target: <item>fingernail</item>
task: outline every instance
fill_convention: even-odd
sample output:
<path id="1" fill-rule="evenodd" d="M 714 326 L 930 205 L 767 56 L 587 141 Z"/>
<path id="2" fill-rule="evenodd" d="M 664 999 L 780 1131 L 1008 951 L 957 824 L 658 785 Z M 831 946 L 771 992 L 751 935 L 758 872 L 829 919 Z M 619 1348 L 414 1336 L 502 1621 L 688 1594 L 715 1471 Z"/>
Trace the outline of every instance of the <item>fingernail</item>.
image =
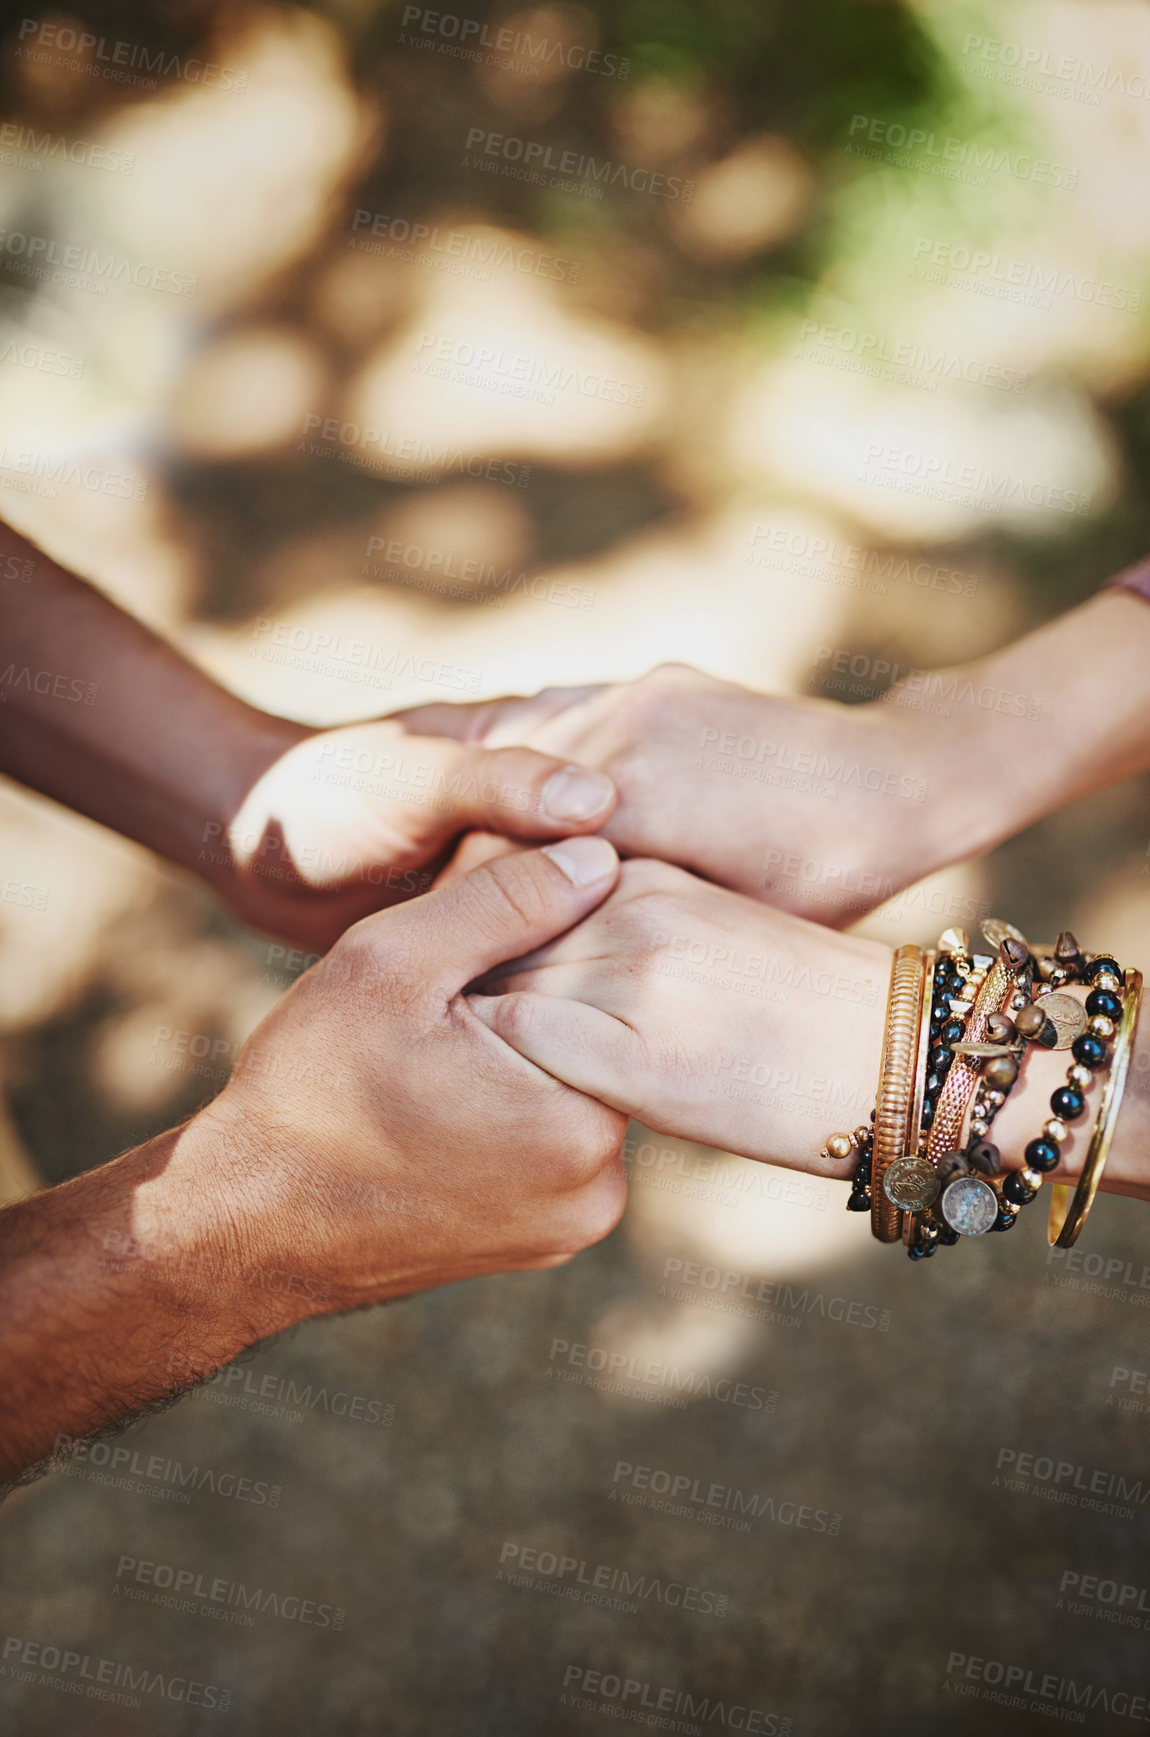
<path id="1" fill-rule="evenodd" d="M 556 821 L 565 822 L 585 821 L 607 809 L 614 794 L 614 787 L 610 779 L 603 774 L 576 766 L 569 766 L 551 775 L 542 791 L 542 807 L 545 814 Z"/>
<path id="2" fill-rule="evenodd" d="M 575 886 L 585 887 L 614 874 L 618 859 L 613 846 L 603 838 L 594 836 L 564 840 L 543 846 L 543 851 Z"/>

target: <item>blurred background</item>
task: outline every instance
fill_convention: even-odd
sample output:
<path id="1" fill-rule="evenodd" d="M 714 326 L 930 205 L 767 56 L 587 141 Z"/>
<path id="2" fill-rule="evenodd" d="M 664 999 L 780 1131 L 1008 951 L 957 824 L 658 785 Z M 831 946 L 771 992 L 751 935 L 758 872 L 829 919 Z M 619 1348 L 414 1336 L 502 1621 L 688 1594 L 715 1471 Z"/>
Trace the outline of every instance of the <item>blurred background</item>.
<path id="1" fill-rule="evenodd" d="M 1150 545 L 1150 10 L 1138 0 L 891 4 L 884 0 L 648 0 L 436 11 L 372 0 L 256 5 L 185 3 L 10 12 L 0 48 L 0 512 L 254 703 L 313 723 L 337 723 L 415 703 L 633 676 L 675 658 L 757 687 L 867 701 L 899 671 L 976 656 L 1073 604 Z M 620 1714 L 619 1676 L 688 1728 L 866 1734 L 1030 1731 L 1040 1713 L 956 1692 L 955 1653 L 1137 1693 L 1148 1654 L 1132 1601 L 1070 1598 L 1074 1575 L 1143 1588 L 1148 1530 L 1141 1503 L 1102 1514 L 996 1480 L 1003 1454 L 1028 1452 L 1150 1483 L 1146 1430 L 1145 1209 L 1104 1198 L 1092 1219 L 1088 1262 L 1051 1262 L 1037 1216 L 1013 1240 L 918 1269 L 868 1241 L 839 1190 L 633 1129 L 628 1217 L 610 1241 L 562 1271 L 478 1282 L 282 1337 L 121 1444 L 262 1483 L 278 1500 L 111 1488 L 93 1463 L 13 1495 L 2 1513 L 4 1633 L 148 1672 L 152 1687 L 103 1703 L 0 1661 L 5 1728 L 19 1733 L 579 1733 Z M 238 1044 L 308 961 L 235 926 L 203 888 L 99 828 L 0 782 L 0 1146 L 6 1195 L 67 1177 L 172 1124 L 220 1088 Z M 1000 910 L 1036 934 L 1070 924 L 1090 945 L 1149 960 L 1147 786 L 1118 788 L 891 902 L 863 926 L 891 943 Z M 708 1277 L 681 1284 L 688 1269 L 739 1278 L 724 1310 Z M 343 650 L 352 639 L 377 649 L 365 673 Z M 1121 1724 L 1095 1704 L 1087 1729 Z"/>

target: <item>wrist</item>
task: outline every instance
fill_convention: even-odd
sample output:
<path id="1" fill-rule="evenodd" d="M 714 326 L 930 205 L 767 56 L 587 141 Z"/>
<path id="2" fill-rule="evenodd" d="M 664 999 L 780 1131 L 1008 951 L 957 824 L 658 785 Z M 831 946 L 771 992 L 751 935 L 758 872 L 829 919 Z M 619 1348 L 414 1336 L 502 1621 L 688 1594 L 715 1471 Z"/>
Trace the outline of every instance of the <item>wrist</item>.
<path id="1" fill-rule="evenodd" d="M 0 1304 L 5 1320 L 2 1366 L 8 1404 L 0 1437 L 0 1479 L 127 1415 L 175 1394 L 235 1357 L 242 1349 L 298 1319 L 300 1311 L 247 1260 L 228 1190 L 217 1185 L 218 1149 L 211 1130 L 197 1118 L 112 1162 L 0 1212 Z"/>
<path id="2" fill-rule="evenodd" d="M 789 973 L 796 987 L 788 990 L 784 1030 L 789 1034 L 780 1040 L 780 1010 L 764 1006 L 759 1054 L 768 1060 L 769 1084 L 778 1088 L 747 1102 L 744 1154 L 760 1160 L 842 1179 L 843 1165 L 823 1161 L 819 1154 L 829 1134 L 867 1123 L 874 1105 L 881 1060 L 892 951 L 886 944 L 803 923 L 805 941 L 801 964 Z"/>
<path id="3" fill-rule="evenodd" d="M 179 1271 L 185 1275 L 191 1300 L 211 1286 L 225 1308 L 219 1327 L 237 1338 L 236 1349 L 336 1306 L 329 1275 L 311 1273 L 304 1255 L 309 1246 L 305 1216 L 281 1154 L 283 1131 L 263 1127 L 260 1106 L 234 1081 L 178 1133 L 176 1146 L 165 1168 L 137 1193 L 139 1221 L 162 1251 L 174 1284 Z"/>
<path id="4" fill-rule="evenodd" d="M 311 1313 L 302 1284 L 292 1282 L 267 1233 L 266 1222 L 275 1220 L 275 1202 L 262 1196 L 260 1154 L 215 1101 L 184 1126 L 117 1162 L 129 1164 L 132 1195 L 129 1234 L 120 1240 L 125 1260 L 142 1259 L 173 1305 L 200 1323 L 200 1332 L 210 1334 L 218 1361 L 225 1361 L 250 1343 L 286 1329 Z"/>
<path id="5" fill-rule="evenodd" d="M 984 702 L 998 690 L 984 664 L 974 663 L 922 673 L 900 684 L 874 705 L 874 711 L 897 716 L 907 739 L 907 753 L 917 759 L 925 788 L 920 860 L 913 864 L 916 876 L 981 855 L 1028 822 L 1036 792 L 1027 775 L 1033 771 L 1027 751 L 1035 746 L 1027 735 L 1005 733 L 1002 715 Z"/>
<path id="6" fill-rule="evenodd" d="M 927 732 L 930 758 L 937 770 L 937 800 L 929 799 L 935 854 L 940 864 L 981 854 L 1049 814 L 1092 791 L 1150 768 L 1150 692 L 1145 681 L 1145 662 L 1150 653 L 1150 604 L 1122 592 L 1103 592 L 1069 614 L 984 659 L 918 675 L 891 692 L 879 705 L 912 708 Z"/>
<path id="7" fill-rule="evenodd" d="M 182 845 L 176 859 L 211 885 L 225 900 L 241 883 L 232 824 L 253 788 L 286 753 L 317 731 L 293 721 L 262 712 L 236 701 L 227 719 L 223 721 L 199 799 L 185 800 Z M 258 852 L 262 840 L 239 841 L 240 846 Z"/>

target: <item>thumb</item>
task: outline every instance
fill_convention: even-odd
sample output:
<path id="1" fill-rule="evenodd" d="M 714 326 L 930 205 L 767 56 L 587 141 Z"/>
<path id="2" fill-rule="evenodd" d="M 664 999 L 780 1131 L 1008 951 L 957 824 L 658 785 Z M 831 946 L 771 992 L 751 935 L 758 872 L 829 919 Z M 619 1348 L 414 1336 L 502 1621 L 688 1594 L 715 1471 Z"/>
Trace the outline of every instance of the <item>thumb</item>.
<path id="1" fill-rule="evenodd" d="M 511 746 L 499 748 L 425 741 L 423 747 L 446 760 L 447 797 L 445 819 L 448 835 L 471 829 L 530 839 L 548 838 L 574 830 L 596 830 L 605 824 L 617 803 L 615 784 L 605 774 L 560 760 L 525 747 Z"/>
<path id="2" fill-rule="evenodd" d="M 451 996 L 496 965 L 524 954 L 566 931 L 602 902 L 617 880 L 619 862 L 613 847 L 604 838 L 592 836 L 571 838 L 533 850 L 498 857 L 482 864 L 469 874 L 401 908 L 406 922 L 430 923 L 442 963 L 439 986 Z"/>

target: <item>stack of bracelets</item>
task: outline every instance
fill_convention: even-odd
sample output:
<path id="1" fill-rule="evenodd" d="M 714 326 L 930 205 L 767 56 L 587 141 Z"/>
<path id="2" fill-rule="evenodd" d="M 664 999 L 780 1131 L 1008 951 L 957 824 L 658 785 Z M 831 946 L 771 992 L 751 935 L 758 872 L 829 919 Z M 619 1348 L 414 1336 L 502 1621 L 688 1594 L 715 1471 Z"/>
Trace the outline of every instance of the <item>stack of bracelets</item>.
<path id="1" fill-rule="evenodd" d="M 1067 1186 L 1051 1188 L 1049 1244 L 1066 1249 L 1076 1241 L 1101 1181 L 1125 1087 L 1140 1004 L 1142 974 L 1122 968 L 1110 954 L 1084 955 L 1070 931 L 1062 932 L 1053 946 L 1032 948 L 1019 930 L 993 917 L 980 926 L 990 953 L 974 953 L 965 931 L 947 928 L 934 951 L 905 945 L 894 954 L 876 1106 L 870 1125 L 828 1138 L 822 1157 L 840 1162 L 856 1157 L 848 1210 L 870 1213 L 872 1233 L 880 1242 L 903 1242 L 912 1261 L 926 1258 L 962 1237 L 1009 1229 L 1058 1163 L 1070 1126 L 1085 1115 L 1095 1082 L 1099 1082 L 1092 1138 L 1072 1200 Z M 1065 1084 L 1051 1094 L 1049 1117 L 1025 1149 L 1023 1168 L 1006 1171 L 989 1131 L 1018 1078 L 1030 1045 L 1071 1052 Z M 1081 997 L 1068 991 L 1068 985 L 1083 985 Z"/>

